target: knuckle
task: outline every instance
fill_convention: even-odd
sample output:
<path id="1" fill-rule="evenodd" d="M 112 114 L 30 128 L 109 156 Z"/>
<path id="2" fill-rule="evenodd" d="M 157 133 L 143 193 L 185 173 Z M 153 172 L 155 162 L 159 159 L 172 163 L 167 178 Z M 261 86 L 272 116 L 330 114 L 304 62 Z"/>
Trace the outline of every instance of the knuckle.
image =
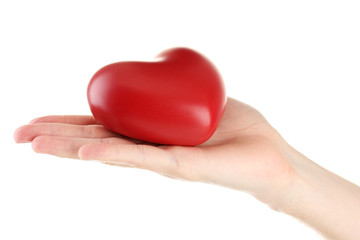
<path id="1" fill-rule="evenodd" d="M 82 135 L 86 137 L 93 138 L 95 135 L 95 131 L 94 126 L 91 126 L 85 125 L 81 127 Z"/>
<path id="2" fill-rule="evenodd" d="M 172 165 L 170 174 L 174 175 L 175 176 L 179 179 L 195 182 L 200 181 L 198 172 L 196 168 L 196 162 L 194 162 L 199 160 L 199 158 L 197 157 L 190 156 L 190 154 L 193 155 L 197 156 L 197 154 L 193 152 L 190 153 L 180 147 L 175 146 L 168 150 L 170 156 L 169 156 L 172 161 Z"/>
<path id="3" fill-rule="evenodd" d="M 183 180 L 192 181 L 192 179 L 185 164 L 186 160 L 182 158 L 182 154 L 181 149 L 176 146 L 173 146 L 168 149 L 168 154 L 170 161 L 170 162 L 169 166 L 167 170 L 168 175 L 172 176 L 172 178 Z"/>
<path id="4" fill-rule="evenodd" d="M 44 136 L 39 136 L 35 137 L 32 141 L 32 145 L 31 143 L 33 151 L 38 152 L 38 153 L 42 151 L 42 148 L 45 138 Z"/>
<path id="5" fill-rule="evenodd" d="M 145 146 L 143 145 L 136 145 L 137 147 L 138 159 L 137 157 L 138 161 L 137 163 L 139 166 L 143 166 L 146 165 L 146 159 Z"/>
<path id="6" fill-rule="evenodd" d="M 57 135 L 61 132 L 59 126 L 56 124 L 51 124 L 50 127 L 50 135 L 54 135 L 53 136 Z"/>

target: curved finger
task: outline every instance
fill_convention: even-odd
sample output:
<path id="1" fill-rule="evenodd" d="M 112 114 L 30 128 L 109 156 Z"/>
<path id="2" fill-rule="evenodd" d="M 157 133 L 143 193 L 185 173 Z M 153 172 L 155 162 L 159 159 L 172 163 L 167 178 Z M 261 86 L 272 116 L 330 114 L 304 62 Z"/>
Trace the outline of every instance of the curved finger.
<path id="1" fill-rule="evenodd" d="M 95 143 L 111 144 L 115 143 L 120 144 L 131 144 L 131 142 L 127 140 L 120 138 L 74 138 L 54 136 L 37 136 L 32 142 L 32 147 L 35 152 L 53 155 L 60 157 L 66 158 L 70 158 L 79 159 L 78 152 L 81 146 L 88 144 L 97 144 Z"/>
<path id="2" fill-rule="evenodd" d="M 98 123 L 94 117 L 89 115 L 48 115 L 50 116 L 45 116 L 37 118 L 31 120 L 29 124 L 48 123 L 61 123 L 70 124 L 83 125 L 87 125 L 98 124 Z"/>
<path id="3" fill-rule="evenodd" d="M 32 141 L 35 137 L 43 135 L 50 136 L 78 137 L 83 138 L 98 138 L 115 137 L 119 135 L 108 130 L 100 125 L 78 125 L 59 123 L 41 123 L 39 124 L 26 125 L 17 129 L 14 134 L 14 138 L 17 143 L 21 143 L 28 142 Z"/>
<path id="4" fill-rule="evenodd" d="M 158 147 L 148 145 L 134 144 L 130 145 L 124 144 L 89 144 L 81 147 L 78 152 L 80 159 L 87 160 L 97 160 L 112 164 L 121 164 L 130 165 L 135 167 L 149 170 L 165 175 L 175 177 L 179 177 L 179 168 L 177 160 L 171 156 L 168 151 L 165 150 Z"/>

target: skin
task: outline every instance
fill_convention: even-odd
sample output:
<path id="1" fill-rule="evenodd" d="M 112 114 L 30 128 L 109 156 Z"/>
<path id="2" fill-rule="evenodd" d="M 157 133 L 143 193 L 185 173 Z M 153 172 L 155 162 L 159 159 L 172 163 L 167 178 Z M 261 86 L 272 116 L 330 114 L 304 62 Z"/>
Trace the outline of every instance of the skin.
<path id="1" fill-rule="evenodd" d="M 192 181 L 205 182 L 247 192 L 274 209 L 296 217 L 315 229 L 330 239 L 360 239 L 360 188 L 319 166 L 291 147 L 257 110 L 232 98 L 228 98 L 225 112 L 221 122 L 213 136 L 208 141 L 201 145 L 192 147 L 157 145 L 130 139 L 116 134 L 107 130 L 96 122 L 92 116 L 48 116 L 35 119 L 28 124 L 19 128 L 15 131 L 14 138 L 17 143 L 31 142 L 35 152 L 49 154 L 61 157 L 89 160 L 98 160 L 108 164 L 145 169 L 150 170 L 169 177 Z"/>

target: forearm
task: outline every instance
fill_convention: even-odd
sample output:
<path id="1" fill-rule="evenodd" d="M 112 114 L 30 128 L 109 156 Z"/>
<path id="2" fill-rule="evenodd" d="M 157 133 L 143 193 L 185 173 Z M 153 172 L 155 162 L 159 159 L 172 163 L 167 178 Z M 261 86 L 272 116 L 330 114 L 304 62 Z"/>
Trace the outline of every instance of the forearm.
<path id="1" fill-rule="evenodd" d="M 278 210 L 295 217 L 306 223 L 323 234 L 326 237 L 330 239 L 360 239 L 360 188 L 354 184 L 332 173 L 316 164 L 298 152 L 292 149 L 292 152 L 288 156 L 296 172 L 294 179 L 279 200 L 274 206 Z"/>

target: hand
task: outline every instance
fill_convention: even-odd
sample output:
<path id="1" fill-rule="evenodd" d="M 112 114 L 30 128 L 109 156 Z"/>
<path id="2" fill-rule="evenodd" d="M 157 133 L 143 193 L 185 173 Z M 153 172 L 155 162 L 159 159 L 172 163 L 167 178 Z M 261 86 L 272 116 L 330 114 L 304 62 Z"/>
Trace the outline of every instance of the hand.
<path id="1" fill-rule="evenodd" d="M 267 194 L 274 196 L 290 183 L 293 173 L 293 168 L 284 156 L 284 149 L 287 145 L 277 132 L 273 129 L 259 112 L 253 108 L 232 98 L 228 98 L 226 109 L 221 122 L 217 130 L 211 138 L 203 144 L 195 147 L 171 146 L 150 144 L 126 138 L 109 131 L 97 123 L 92 116 L 48 116 L 35 119 L 28 125 L 19 128 L 15 133 L 15 142 L 32 142 L 33 151 L 69 158 L 78 158 L 86 160 L 99 160 L 110 164 L 136 167 L 150 170 L 168 176 L 193 181 L 207 182 L 249 192 L 258 197 L 268 197 Z"/>
<path id="2" fill-rule="evenodd" d="M 241 102 L 228 98 L 226 109 L 220 124 L 212 137 L 204 144 L 194 147 L 172 146 L 151 144 L 124 137 L 109 131 L 97 123 L 92 116 L 49 116 L 36 119 L 16 130 L 14 138 L 17 143 L 32 142 L 33 149 L 37 152 L 55 155 L 60 157 L 77 158 L 88 160 L 98 160 L 111 165 L 129 166 L 150 170 L 171 177 L 194 181 L 206 182 L 248 192 L 272 207 L 295 217 L 305 222 L 326 236 L 333 239 L 359 239 L 360 233 L 359 227 L 360 221 L 360 188 L 319 166 L 291 147 L 269 124 L 257 110 Z"/>

